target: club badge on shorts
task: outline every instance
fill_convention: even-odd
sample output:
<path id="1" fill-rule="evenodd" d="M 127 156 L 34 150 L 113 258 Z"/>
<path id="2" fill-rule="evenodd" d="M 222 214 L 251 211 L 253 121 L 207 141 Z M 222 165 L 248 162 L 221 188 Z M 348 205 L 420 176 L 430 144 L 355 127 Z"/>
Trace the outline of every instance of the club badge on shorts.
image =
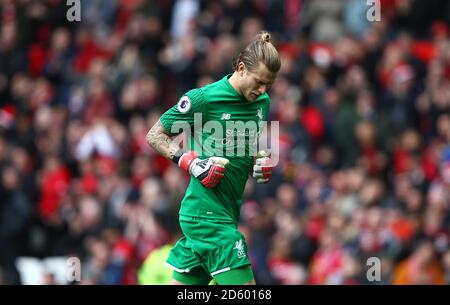
<path id="1" fill-rule="evenodd" d="M 182 96 L 177 104 L 177 109 L 178 107 L 179 112 L 184 113 L 188 112 L 190 110 L 191 106 L 191 102 L 188 96 Z"/>

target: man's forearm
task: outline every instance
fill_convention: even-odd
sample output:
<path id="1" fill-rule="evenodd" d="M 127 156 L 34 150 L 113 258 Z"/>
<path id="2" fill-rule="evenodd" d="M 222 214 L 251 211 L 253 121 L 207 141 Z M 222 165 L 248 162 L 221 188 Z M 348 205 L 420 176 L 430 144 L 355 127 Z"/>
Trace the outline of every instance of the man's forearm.
<path id="1" fill-rule="evenodd" d="M 159 120 L 150 130 L 147 134 L 146 140 L 148 144 L 161 154 L 168 159 L 172 160 L 172 159 L 175 154 L 180 148 L 171 138 L 167 133 L 162 124 Z"/>

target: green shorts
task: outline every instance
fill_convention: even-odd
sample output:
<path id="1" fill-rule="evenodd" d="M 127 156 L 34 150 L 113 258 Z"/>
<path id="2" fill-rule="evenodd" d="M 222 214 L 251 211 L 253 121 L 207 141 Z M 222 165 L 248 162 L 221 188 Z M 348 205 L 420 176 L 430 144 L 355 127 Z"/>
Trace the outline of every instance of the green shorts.
<path id="1" fill-rule="evenodd" d="M 167 264 L 173 268 L 176 272 L 183 273 L 188 273 L 193 269 L 197 267 L 201 267 L 212 277 L 222 273 L 242 266 L 251 265 L 247 252 L 247 246 L 243 235 L 238 230 L 235 224 L 231 223 L 218 223 L 195 219 L 197 221 L 180 221 L 180 225 L 184 235 L 174 246 L 171 251 L 167 260 Z"/>

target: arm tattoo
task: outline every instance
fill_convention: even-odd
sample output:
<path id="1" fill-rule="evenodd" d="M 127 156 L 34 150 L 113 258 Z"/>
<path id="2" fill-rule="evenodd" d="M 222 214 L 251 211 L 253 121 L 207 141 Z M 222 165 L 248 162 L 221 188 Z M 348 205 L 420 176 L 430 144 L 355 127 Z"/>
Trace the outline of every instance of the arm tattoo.
<path id="1" fill-rule="evenodd" d="M 146 139 L 148 144 L 165 157 L 169 159 L 172 159 L 175 153 L 179 150 L 179 146 L 173 142 L 171 138 L 167 133 L 162 124 L 160 120 L 151 128 L 147 134 Z"/>

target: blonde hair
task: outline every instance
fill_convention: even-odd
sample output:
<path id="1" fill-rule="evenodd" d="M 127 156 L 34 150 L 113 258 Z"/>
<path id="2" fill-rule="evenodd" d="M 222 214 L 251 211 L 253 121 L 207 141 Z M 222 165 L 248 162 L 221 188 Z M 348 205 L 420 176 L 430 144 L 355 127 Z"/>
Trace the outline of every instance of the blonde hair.
<path id="1" fill-rule="evenodd" d="M 278 52 L 275 47 L 271 42 L 271 34 L 265 31 L 262 31 L 257 35 L 255 40 L 251 43 L 233 59 L 233 69 L 237 70 L 240 62 L 243 62 L 249 71 L 254 71 L 257 69 L 260 62 L 264 64 L 271 73 L 276 73 L 280 70 L 281 63 Z"/>

